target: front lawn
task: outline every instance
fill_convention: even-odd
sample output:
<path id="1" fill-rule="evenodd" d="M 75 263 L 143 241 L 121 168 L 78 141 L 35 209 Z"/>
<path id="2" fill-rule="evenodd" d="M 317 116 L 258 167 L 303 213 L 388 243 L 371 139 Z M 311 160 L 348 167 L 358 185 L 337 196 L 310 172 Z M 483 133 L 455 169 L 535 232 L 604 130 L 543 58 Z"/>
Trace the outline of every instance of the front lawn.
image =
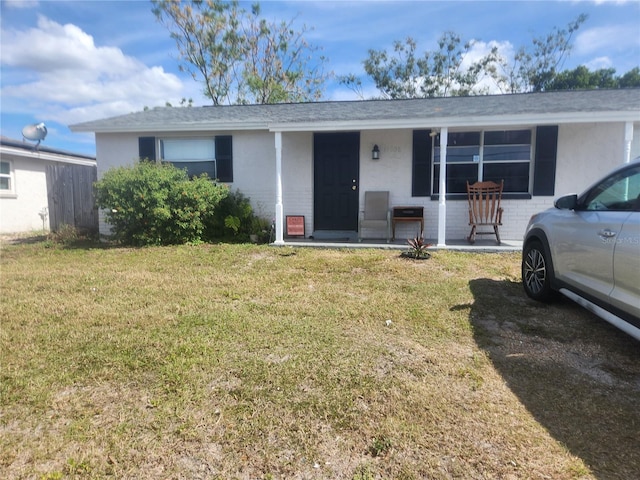
<path id="1" fill-rule="evenodd" d="M 638 434 L 640 427 L 640 344 L 567 300 L 548 307 L 526 299 L 519 278 L 519 254 L 479 254 L 436 251 L 428 261 L 402 259 L 397 251 L 296 249 L 243 245 L 209 245 L 142 248 L 65 247 L 46 241 L 1 247 L 0 478 L 254 479 L 535 479 L 631 479 L 640 469 Z"/>

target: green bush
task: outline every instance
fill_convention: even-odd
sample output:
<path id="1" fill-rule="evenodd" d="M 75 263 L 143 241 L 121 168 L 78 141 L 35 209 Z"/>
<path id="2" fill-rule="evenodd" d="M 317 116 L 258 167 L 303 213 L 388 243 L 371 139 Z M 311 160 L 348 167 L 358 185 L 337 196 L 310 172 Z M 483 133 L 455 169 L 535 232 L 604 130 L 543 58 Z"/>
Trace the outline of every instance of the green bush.
<path id="1" fill-rule="evenodd" d="M 213 181 L 205 175 L 189 179 L 185 170 L 181 170 L 170 164 L 158 164 L 142 160 L 133 166 L 119 167 L 107 171 L 100 181 L 96 182 L 96 202 L 99 208 L 105 209 L 106 220 L 111 225 L 115 239 L 129 245 L 162 245 L 200 242 L 213 235 L 206 228 L 214 226 L 212 219 L 219 204 L 229 193 L 227 186 Z"/>
<path id="2" fill-rule="evenodd" d="M 220 203 L 216 211 L 207 224 L 207 232 L 208 236 L 205 240 L 223 240 L 248 241 L 249 235 L 253 233 L 255 215 L 249 199 L 239 191 L 229 192 L 229 193 Z"/>

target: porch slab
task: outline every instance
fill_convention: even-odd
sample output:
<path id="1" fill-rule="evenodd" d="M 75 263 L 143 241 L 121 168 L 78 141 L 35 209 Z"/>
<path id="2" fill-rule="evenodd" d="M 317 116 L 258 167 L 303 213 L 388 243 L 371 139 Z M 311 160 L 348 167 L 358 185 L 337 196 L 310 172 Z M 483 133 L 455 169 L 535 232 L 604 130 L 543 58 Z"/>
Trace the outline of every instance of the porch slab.
<path id="1" fill-rule="evenodd" d="M 349 239 L 339 240 L 302 238 L 298 239 L 285 239 L 283 244 L 273 246 L 280 246 L 320 248 L 339 248 L 348 249 L 371 248 L 398 250 L 409 250 L 406 238 L 402 240 L 397 239 L 388 243 L 383 239 L 363 239 L 362 242 L 353 241 Z M 476 240 L 475 244 L 471 245 L 466 239 L 455 239 L 447 240 L 445 246 L 437 246 L 437 239 L 425 239 L 426 242 L 433 245 L 429 248 L 430 251 L 447 250 L 477 252 L 516 252 L 522 250 L 523 240 L 502 240 L 501 244 L 497 245 L 495 240 L 487 239 Z"/>

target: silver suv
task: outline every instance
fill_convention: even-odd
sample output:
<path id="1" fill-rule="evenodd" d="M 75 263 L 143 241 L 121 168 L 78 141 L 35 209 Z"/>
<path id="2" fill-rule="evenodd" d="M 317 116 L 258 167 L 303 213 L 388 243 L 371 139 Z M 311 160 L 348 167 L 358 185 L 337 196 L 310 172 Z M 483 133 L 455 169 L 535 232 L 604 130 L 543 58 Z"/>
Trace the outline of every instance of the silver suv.
<path id="1" fill-rule="evenodd" d="M 561 197 L 554 202 L 555 207 L 532 216 L 525 233 L 522 260 L 522 278 L 525 291 L 528 296 L 539 301 L 550 301 L 556 292 L 561 293 L 637 339 L 640 340 L 640 157 L 618 168 L 592 186 L 579 196 L 574 194 Z"/>

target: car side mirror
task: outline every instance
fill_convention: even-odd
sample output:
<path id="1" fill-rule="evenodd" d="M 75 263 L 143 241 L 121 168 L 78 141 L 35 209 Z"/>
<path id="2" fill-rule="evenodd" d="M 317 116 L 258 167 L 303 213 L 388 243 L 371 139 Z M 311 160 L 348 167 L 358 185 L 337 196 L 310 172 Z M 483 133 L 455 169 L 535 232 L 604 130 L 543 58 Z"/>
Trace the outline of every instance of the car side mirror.
<path id="1" fill-rule="evenodd" d="M 572 210 L 576 208 L 577 204 L 577 194 L 569 194 L 571 195 L 566 195 L 559 198 L 554 202 L 554 206 L 559 209 L 568 210 Z"/>

